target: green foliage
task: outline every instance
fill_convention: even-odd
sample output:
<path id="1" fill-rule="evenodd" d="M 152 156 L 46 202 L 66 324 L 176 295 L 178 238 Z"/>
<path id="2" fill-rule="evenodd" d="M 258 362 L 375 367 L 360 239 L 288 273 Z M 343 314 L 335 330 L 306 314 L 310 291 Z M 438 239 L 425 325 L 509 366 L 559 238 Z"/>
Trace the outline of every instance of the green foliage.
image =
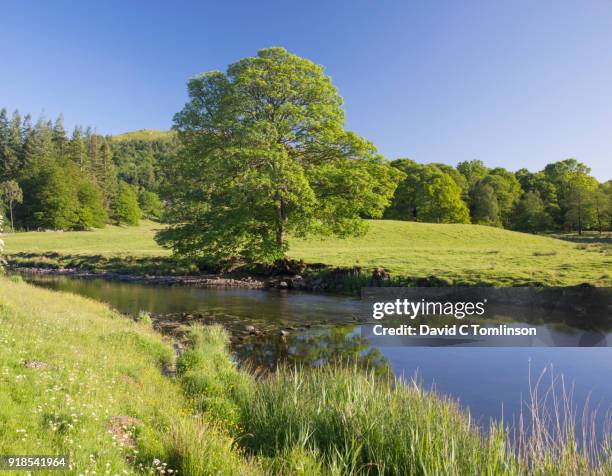
<path id="1" fill-rule="evenodd" d="M 29 177 L 22 182 L 25 194 L 24 203 L 21 210 L 22 222 L 27 228 L 60 229 L 70 229 L 78 220 L 78 199 L 72 178 L 68 171 L 55 164 L 42 165 L 32 164 L 29 170 Z"/>
<path id="2" fill-rule="evenodd" d="M 390 163 L 392 166 L 403 172 L 404 176 L 403 180 L 399 183 L 394 194 L 392 202 L 385 212 L 385 218 L 408 220 L 416 220 L 417 213 L 416 202 L 417 193 L 420 182 L 421 174 L 424 166 L 409 159 L 398 159 Z"/>
<path id="3" fill-rule="evenodd" d="M 489 174 L 476 184 L 476 187 L 485 186 L 489 186 L 493 192 L 495 196 L 499 211 L 499 216 L 497 220 L 506 228 L 510 228 L 515 207 L 522 194 L 522 190 L 520 184 L 514 175 L 510 172 L 502 168 L 496 168 L 491 170 Z"/>
<path id="4" fill-rule="evenodd" d="M 148 129 L 140 129 L 142 130 L 133 131 L 120 134 L 112 137 L 113 142 L 138 141 L 145 141 L 170 140 L 174 139 L 176 135 L 176 131 L 168 131 Z"/>
<path id="5" fill-rule="evenodd" d="M 537 191 L 528 191 L 523 197 L 517 205 L 516 214 L 514 221 L 516 229 L 529 232 L 537 232 L 549 230 L 553 224 L 552 218 L 548 213 L 544 204 Z"/>
<path id="6" fill-rule="evenodd" d="M 160 186 L 164 181 L 165 171 L 159 164 L 169 161 L 175 155 L 178 145 L 175 131 L 150 131 L 146 130 L 123 134 L 113 137 L 110 143 L 114 161 L 117 166 L 118 178 L 132 185 L 138 186 L 147 190 L 157 192 Z"/>
<path id="7" fill-rule="evenodd" d="M 257 56 L 244 59 L 229 66 L 226 73 L 210 72 L 192 79 L 188 86 L 190 101 L 175 117 L 175 127 L 182 145 L 180 160 L 170 160 L 167 166 L 170 229 L 160 232 L 159 241 L 181 255 L 196 256 L 215 263 L 234 260 L 273 261 L 283 257 L 287 249 L 286 235 L 316 233 L 344 236 L 362 233 L 365 227 L 362 217 L 380 217 L 390 199 L 400 175 L 379 156 L 372 144 L 343 128 L 344 114 L 341 97 L 320 66 L 280 48 L 259 50 Z"/>
<path id="8" fill-rule="evenodd" d="M 469 223 L 470 219 L 469 210 L 461 198 L 461 190 L 454 180 L 448 174 L 435 170 L 425 171 L 417 193 L 415 203 L 417 211 L 417 220 L 422 221 L 440 223 Z"/>
<path id="9" fill-rule="evenodd" d="M 141 213 L 138 203 L 137 194 L 131 186 L 124 182 L 120 182 L 117 195 L 112 206 L 113 210 L 113 218 L 117 224 L 138 225 Z"/>
<path id="10" fill-rule="evenodd" d="M 544 172 L 532 173 L 525 169 L 520 169 L 515 175 L 525 193 L 536 192 L 542 201 L 547 214 L 553 221 L 552 226 L 561 221 L 557 187 L 549 180 Z"/>
<path id="11" fill-rule="evenodd" d="M 23 164 L 23 156 L 21 142 L 21 117 L 16 110 L 9 121 L 6 109 L 0 111 L 0 182 L 12 180 L 16 179 Z"/>
<path id="12" fill-rule="evenodd" d="M 593 204 L 597 226 L 597 228 L 600 232 L 612 229 L 612 180 L 611 180 L 599 185 L 593 196 Z"/>
<path id="13" fill-rule="evenodd" d="M 578 172 L 567 172 L 562 179 L 561 191 L 562 195 L 562 205 L 565 212 L 564 216 L 566 225 L 571 229 L 576 229 L 580 234 L 585 229 L 589 229 L 594 227 L 596 223 L 596 211 L 594 205 L 594 197 L 598 187 L 597 181 L 585 174 Z"/>
<path id="14" fill-rule="evenodd" d="M 483 162 L 479 160 L 473 160 L 471 161 L 464 161 L 457 164 L 457 169 L 466 179 L 469 191 L 473 190 L 477 183 L 488 175 L 489 169 L 485 166 Z"/>
<path id="15" fill-rule="evenodd" d="M 396 189 L 392 203 L 384 215 L 388 218 L 443 223 L 470 223 L 469 211 L 462 199 L 462 190 L 458 183 L 465 186 L 466 182 L 457 171 L 447 173 L 448 166 L 434 164 L 422 165 L 408 159 L 400 159 L 391 163 L 404 173 L 405 177 Z"/>
<path id="16" fill-rule="evenodd" d="M 76 211 L 77 218 L 71 228 L 83 230 L 87 230 L 91 228 L 103 228 L 108 220 L 108 217 L 104 206 L 102 194 L 94 182 L 86 178 L 82 178 L 78 183 L 77 195 L 78 201 L 78 207 Z"/>
<path id="17" fill-rule="evenodd" d="M 143 218 L 150 219 L 159 220 L 162 215 L 163 209 L 163 205 L 159 197 L 156 193 L 143 189 L 138 190 L 138 203 L 141 210 Z"/>
<path id="18" fill-rule="evenodd" d="M 111 148 L 107 141 L 103 140 L 99 149 L 99 153 L 95 154 L 95 161 L 90 164 L 92 175 L 98 187 L 102 194 L 105 209 L 109 210 L 115 197 L 118 192 L 118 186 L 117 171 L 113 159 Z"/>
<path id="19" fill-rule="evenodd" d="M 446 164 L 438 163 L 431 163 L 442 172 L 450 176 L 455 182 L 461 191 L 461 195 L 462 199 L 466 200 L 468 196 L 469 192 L 469 184 L 467 178 L 456 168 Z"/>
<path id="20" fill-rule="evenodd" d="M 16 111 L 10 120 L 5 109 L 0 111 L 0 180 L 4 190 L 0 202 L 4 202 L 13 227 L 56 229 L 87 229 L 104 225 L 112 214 L 118 191 L 118 179 L 123 178 L 143 191 L 142 199 L 147 208 L 147 216 L 160 217 L 162 204 L 153 194 L 163 176 L 158 165 L 160 158 L 174 154 L 176 147 L 175 133 L 150 134 L 137 138 L 128 134 L 117 140 L 100 136 L 88 127 L 85 131 L 79 126 L 75 127 L 70 138 L 66 135 L 62 114 L 53 122 L 40 118 L 33 127 L 29 115 L 22 119 Z M 23 206 L 18 192 L 20 188 L 23 192 Z M 150 151 L 142 156 L 141 151 Z"/>
<path id="21" fill-rule="evenodd" d="M 2 238 L 2 234 L 4 222 L 4 220 L 2 212 L 0 210 L 0 275 L 3 274 L 4 270 L 4 266 L 5 262 L 3 256 L 4 245 L 4 241 Z"/>
<path id="22" fill-rule="evenodd" d="M 479 181 L 475 186 L 471 193 L 472 211 L 472 218 L 475 224 L 479 224 L 493 226 L 502 226 L 500 216 L 500 209 L 498 204 L 497 197 L 492 187 L 488 184 Z"/>

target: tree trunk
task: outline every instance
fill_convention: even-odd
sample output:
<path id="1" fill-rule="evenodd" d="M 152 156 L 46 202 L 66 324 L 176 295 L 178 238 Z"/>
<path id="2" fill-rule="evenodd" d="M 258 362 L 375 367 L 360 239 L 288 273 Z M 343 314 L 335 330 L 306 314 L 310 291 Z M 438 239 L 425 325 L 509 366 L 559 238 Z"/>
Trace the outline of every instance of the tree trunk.
<path id="1" fill-rule="evenodd" d="M 278 221 L 276 241 L 278 247 L 282 250 L 286 236 L 286 228 L 287 218 L 285 208 L 282 199 L 277 206 L 277 211 Z"/>

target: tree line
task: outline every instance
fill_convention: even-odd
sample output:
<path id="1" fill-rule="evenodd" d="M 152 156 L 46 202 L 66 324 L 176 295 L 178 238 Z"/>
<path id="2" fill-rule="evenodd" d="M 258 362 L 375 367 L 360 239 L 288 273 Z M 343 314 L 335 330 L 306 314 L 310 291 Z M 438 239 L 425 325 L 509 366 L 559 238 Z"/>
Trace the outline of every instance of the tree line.
<path id="1" fill-rule="evenodd" d="M 175 194 L 176 176 L 169 181 L 163 171 L 173 169 L 172 161 L 177 157 L 179 142 L 174 136 L 151 137 L 135 135 L 124 139 L 101 136 L 89 128 L 76 127 L 68 138 L 60 115 L 54 122 L 39 119 L 34 125 L 29 115 L 22 117 L 16 110 L 9 119 L 6 108 L 0 111 L 0 202 L 9 226 L 18 229 L 67 229 L 81 230 L 103 226 L 107 223 L 137 224 L 140 217 L 161 219 L 164 206 L 159 194 L 170 201 Z M 403 173 L 383 218 L 425 222 L 482 224 L 529 232 L 607 230 L 612 229 L 612 181 L 600 183 L 591 175 L 588 167 L 573 158 L 546 165 L 540 172 L 531 172 L 526 169 L 511 172 L 503 168 L 489 168 L 480 160 L 460 162 L 456 167 L 441 163 L 421 164 L 409 159 L 397 159 L 388 164 Z"/>
<path id="2" fill-rule="evenodd" d="M 391 204 L 385 213 L 385 218 L 440 223 L 473 223 L 530 232 L 563 231 L 610 230 L 612 226 L 612 181 L 600 183 L 590 175 L 590 170 L 585 164 L 570 158 L 546 165 L 542 171 L 532 172 L 523 168 L 513 173 L 503 168 L 489 168 L 480 160 L 460 162 L 456 167 L 438 163 L 420 164 L 408 159 L 397 159 L 390 164 L 405 173 L 405 178 L 398 186 Z"/>
<path id="3" fill-rule="evenodd" d="M 61 114 L 54 122 L 41 117 L 33 125 L 31 115 L 22 116 L 16 110 L 10 118 L 5 108 L 0 113 L 0 204 L 11 228 L 29 230 L 47 229 L 62 230 L 83 230 L 103 226 L 108 223 L 136 225 L 141 217 L 160 218 L 163 206 L 157 193 L 161 175 L 156 167 L 161 156 L 173 148 L 170 140 L 149 141 L 135 140 L 118 141 L 98 134 L 90 128 L 75 127 L 69 138 L 66 132 Z"/>

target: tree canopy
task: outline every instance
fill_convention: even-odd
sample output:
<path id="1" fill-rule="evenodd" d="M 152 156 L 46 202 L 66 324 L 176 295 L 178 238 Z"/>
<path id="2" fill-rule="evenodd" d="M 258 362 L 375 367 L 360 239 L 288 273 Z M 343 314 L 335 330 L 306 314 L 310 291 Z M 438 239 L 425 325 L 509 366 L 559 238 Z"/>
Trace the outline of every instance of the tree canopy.
<path id="1" fill-rule="evenodd" d="M 182 147 L 178 159 L 167 162 L 170 191 L 168 195 L 169 208 L 166 216 L 173 226 L 159 233 L 159 241 L 179 253 L 217 262 L 238 260 L 271 261 L 283 258 L 287 247 L 287 234 L 304 235 L 315 232 L 343 236 L 362 233 L 365 229 L 364 217 L 380 218 L 391 198 L 402 173 L 388 165 L 370 142 L 345 129 L 341 97 L 322 67 L 280 48 L 261 49 L 256 56 L 243 59 L 229 66 L 225 73 L 214 71 L 196 77 L 188 83 L 189 101 L 173 120 Z"/>

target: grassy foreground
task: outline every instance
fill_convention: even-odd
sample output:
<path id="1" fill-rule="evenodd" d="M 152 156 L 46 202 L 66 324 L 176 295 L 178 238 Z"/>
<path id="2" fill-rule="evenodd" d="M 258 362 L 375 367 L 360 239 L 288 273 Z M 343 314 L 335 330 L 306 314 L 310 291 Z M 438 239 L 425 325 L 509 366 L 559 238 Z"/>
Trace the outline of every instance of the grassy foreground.
<path id="1" fill-rule="evenodd" d="M 454 402 L 405 384 L 349 368 L 338 367 L 299 371 L 283 370 L 271 376 L 258 378 L 236 367 L 227 351 L 227 334 L 219 327 L 193 327 L 187 349 L 176 362 L 177 377 L 163 377 L 162 368 L 173 363 L 171 346 L 151 331 L 146 319 L 139 323 L 118 315 L 104 305 L 77 296 L 43 290 L 4 277 L 0 280 L 0 454 L 70 454 L 72 469 L 65 474 L 117 474 L 246 475 L 250 474 L 307 475 L 402 474 L 428 475 L 505 474 L 610 474 L 612 461 L 611 445 L 581 450 L 576 443 L 571 420 L 550 434 L 535 426 L 532 437 L 522 439 L 519 447 L 512 446 L 506 430 L 494 425 L 486 437 Z"/>
<path id="2" fill-rule="evenodd" d="M 51 292 L 0 277 L 0 454 L 27 454 L 46 455 L 69 454 L 72 467 L 63 474 L 159 474 L 171 458 L 176 462 L 181 430 L 198 426 L 191 445 L 200 445 L 202 474 L 214 474 L 221 468 L 227 474 L 249 473 L 240 454 L 232 449 L 232 440 L 224 431 L 196 418 L 188 400 L 176 383 L 161 374 L 162 367 L 172 364 L 174 357 L 173 349 L 144 323 L 138 323 L 114 313 L 104 304 L 71 295 Z M 48 474 L 62 474 L 50 470 Z"/>
<path id="3" fill-rule="evenodd" d="M 600 286 L 612 286 L 612 256 L 608 245 L 600 243 L 571 243 L 567 241 L 477 225 L 437 224 L 391 221 L 371 221 L 369 231 L 365 237 L 342 239 L 333 238 L 300 240 L 294 238 L 290 243 L 289 257 L 307 262 L 346 267 L 359 266 L 365 269 L 384 267 L 395 276 L 419 277 L 434 276 L 456 283 L 507 285 L 538 282 L 548 285 L 573 285 L 586 282 Z M 130 228 L 108 226 L 104 229 L 87 232 L 31 232 L 5 236 L 8 255 L 17 253 L 74 255 L 82 255 L 85 262 L 91 256 L 122 260 L 126 257 L 144 260 L 159 257 L 169 261 L 169 251 L 158 246 L 153 239 L 155 233 L 162 225 L 144 221 L 141 226 Z M 28 264 L 53 264 L 59 257 L 28 257 Z"/>

